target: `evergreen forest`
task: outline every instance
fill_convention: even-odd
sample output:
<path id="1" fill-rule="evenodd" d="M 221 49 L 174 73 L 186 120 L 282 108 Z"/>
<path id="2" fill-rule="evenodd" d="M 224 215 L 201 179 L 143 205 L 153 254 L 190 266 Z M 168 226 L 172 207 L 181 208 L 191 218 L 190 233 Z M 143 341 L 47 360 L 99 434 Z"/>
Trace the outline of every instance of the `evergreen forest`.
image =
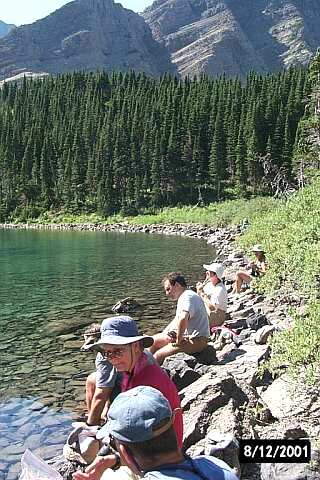
<path id="1" fill-rule="evenodd" d="M 142 73 L 89 73 L 79 72 L 36 80 L 24 80 L 21 84 L 5 82 L 0 90 L 0 221 L 35 218 L 47 211 L 98 212 L 104 216 L 120 213 L 132 215 L 158 207 L 204 204 L 227 199 L 273 194 L 275 176 L 282 185 L 290 185 L 295 177 L 298 166 L 293 161 L 299 134 L 298 124 L 305 114 L 306 100 L 310 94 L 310 84 L 306 69 L 293 69 L 264 76 L 251 72 L 243 84 L 237 79 L 204 77 L 183 80 L 167 75 L 155 80 Z"/>

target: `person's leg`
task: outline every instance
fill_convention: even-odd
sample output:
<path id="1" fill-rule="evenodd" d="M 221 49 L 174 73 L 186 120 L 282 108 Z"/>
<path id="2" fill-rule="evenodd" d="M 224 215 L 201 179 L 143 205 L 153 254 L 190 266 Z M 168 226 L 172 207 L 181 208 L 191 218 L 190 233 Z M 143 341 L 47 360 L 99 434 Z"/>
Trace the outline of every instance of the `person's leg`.
<path id="1" fill-rule="evenodd" d="M 210 320 L 210 328 L 223 325 L 224 322 L 226 318 L 226 312 L 222 310 L 218 309 L 217 310 L 210 313 L 209 322 Z"/>
<path id="2" fill-rule="evenodd" d="M 154 342 L 152 346 L 149 349 L 150 352 L 154 354 L 157 351 L 161 348 L 165 346 L 169 343 L 171 342 L 171 338 L 165 332 L 161 332 L 161 333 L 153 335 Z"/>
<path id="3" fill-rule="evenodd" d="M 238 271 L 236 274 L 236 279 L 233 290 L 233 293 L 239 293 L 241 292 L 241 288 L 243 283 L 250 283 L 252 279 L 251 275 L 248 273 L 244 271 Z"/>
<path id="4" fill-rule="evenodd" d="M 87 411 L 90 412 L 92 401 L 95 392 L 96 386 L 96 372 L 92 372 L 87 378 L 86 383 L 86 401 Z"/>
<path id="5" fill-rule="evenodd" d="M 160 365 L 162 365 L 165 359 L 169 356 L 182 352 L 189 354 L 198 353 L 202 351 L 206 348 L 208 340 L 207 337 L 195 337 L 179 345 L 173 344 L 175 343 L 170 343 L 158 350 L 154 355 L 155 358 Z"/>

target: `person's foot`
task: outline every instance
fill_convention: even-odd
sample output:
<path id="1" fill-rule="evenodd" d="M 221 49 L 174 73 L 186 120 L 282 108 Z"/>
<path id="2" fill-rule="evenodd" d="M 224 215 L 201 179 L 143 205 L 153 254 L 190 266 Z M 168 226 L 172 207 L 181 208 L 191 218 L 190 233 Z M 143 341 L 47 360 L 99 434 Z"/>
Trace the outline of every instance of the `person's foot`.
<path id="1" fill-rule="evenodd" d="M 88 418 L 88 414 L 84 412 L 85 413 L 82 413 L 77 417 L 73 420 L 76 422 L 87 422 Z"/>

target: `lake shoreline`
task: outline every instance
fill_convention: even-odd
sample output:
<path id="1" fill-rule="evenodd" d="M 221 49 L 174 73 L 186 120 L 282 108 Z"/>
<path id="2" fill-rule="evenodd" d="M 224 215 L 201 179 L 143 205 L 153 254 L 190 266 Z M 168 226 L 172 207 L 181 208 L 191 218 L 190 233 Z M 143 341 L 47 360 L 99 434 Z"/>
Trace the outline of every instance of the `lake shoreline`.
<path id="1" fill-rule="evenodd" d="M 240 349 L 232 344 L 226 345 L 218 354 L 218 361 L 207 367 L 200 365 L 199 370 L 200 377 L 196 383 L 192 383 L 183 389 L 182 396 L 186 398 L 184 407 L 187 430 L 191 432 L 189 442 L 189 453 L 197 453 L 207 441 L 206 436 L 207 430 L 199 432 L 198 421 L 206 413 L 204 424 L 209 425 L 213 423 L 218 425 L 223 435 L 231 435 L 240 438 L 250 437 L 254 434 L 255 438 L 291 438 L 292 432 L 298 439 L 300 430 L 311 439 L 314 448 L 315 415 L 319 401 L 314 401 L 312 405 L 315 410 L 306 421 L 305 414 L 310 408 L 310 398 L 316 398 L 313 388 L 301 381 L 292 380 L 285 374 L 276 379 L 268 377 L 259 378 L 259 370 L 262 363 L 268 358 L 270 348 L 266 343 L 256 345 L 253 332 L 245 328 L 246 319 L 249 313 L 260 312 L 266 315 L 270 323 L 283 328 L 290 328 L 291 320 L 287 310 L 288 305 L 284 298 L 268 298 L 249 290 L 236 297 L 230 298 L 229 308 L 232 328 L 241 323 L 244 327 L 241 337 L 243 343 Z M 235 245 L 236 238 L 243 230 L 241 226 L 217 228 L 206 225 L 188 224 L 151 224 L 142 226 L 126 223 L 106 224 L 0 224 L 0 229 L 82 231 L 156 234 L 188 237 L 204 240 L 216 247 L 217 259 L 226 265 L 226 282 L 230 289 L 236 269 L 242 268 L 245 260 L 243 251 Z M 275 480 L 273 476 L 264 469 L 260 470 L 256 464 L 248 470 L 244 467 L 243 476 L 244 480 Z M 221 398 L 221 406 L 218 400 L 216 406 L 212 405 L 211 395 L 207 401 L 205 393 L 210 385 L 217 393 L 217 399 Z M 296 391 L 303 390 L 299 398 L 299 410 L 291 395 L 291 391 Z M 192 408 L 188 411 L 187 404 L 199 406 L 199 413 Z M 188 404 L 187 399 L 195 391 L 197 395 Z M 230 389 L 230 394 L 226 395 L 226 389 Z M 238 392 L 240 397 L 236 396 L 232 392 Z M 230 420 L 226 424 L 225 417 Z M 182 365 L 182 371 L 187 367 Z M 196 372 L 196 367 L 190 366 Z"/>
<path id="2" fill-rule="evenodd" d="M 206 225 L 186 223 L 163 224 L 159 223 L 155 224 L 135 225 L 127 222 L 108 224 L 88 223 L 50 223 L 46 224 L 28 223 L 0 223 L 0 229 L 43 230 L 82 231 L 132 233 L 160 234 L 169 235 L 176 235 L 185 236 L 203 239 L 209 239 L 210 236 L 218 232 L 228 234 L 241 233 L 241 226 L 217 227 Z"/>

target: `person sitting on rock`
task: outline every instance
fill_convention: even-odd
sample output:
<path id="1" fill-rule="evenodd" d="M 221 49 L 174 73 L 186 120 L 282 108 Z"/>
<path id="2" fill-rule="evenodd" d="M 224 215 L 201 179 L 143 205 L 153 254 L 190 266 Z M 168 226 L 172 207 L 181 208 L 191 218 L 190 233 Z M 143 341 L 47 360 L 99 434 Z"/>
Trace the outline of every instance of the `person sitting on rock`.
<path id="1" fill-rule="evenodd" d="M 228 301 L 227 291 L 222 279 L 225 270 L 223 265 L 219 263 L 213 263 L 209 264 L 204 264 L 203 267 L 206 271 L 206 279 L 203 283 L 199 281 L 196 285 L 197 293 L 203 300 L 205 304 L 209 318 L 210 326 L 211 327 L 221 326 L 225 321 Z"/>
<path id="2" fill-rule="evenodd" d="M 261 245 L 255 245 L 252 247 L 252 251 L 255 255 L 256 259 L 248 264 L 248 268 L 246 271 L 240 270 L 236 273 L 236 277 L 232 293 L 240 293 L 242 288 L 243 284 L 249 284 L 255 278 L 266 272 L 266 260 L 265 253 Z"/>
<path id="3" fill-rule="evenodd" d="M 96 370 L 87 377 L 86 384 L 86 404 L 88 413 L 87 422 L 87 426 L 100 425 L 101 419 L 105 418 L 110 398 L 113 391 L 115 390 L 117 381 L 117 373 L 115 369 L 107 359 L 105 359 L 98 351 L 95 361 Z M 81 348 L 82 351 L 86 351 L 90 350 L 92 345 L 100 339 L 101 329 L 100 324 L 94 323 L 87 328 L 84 333 L 84 337 L 85 341 Z"/>
<path id="4" fill-rule="evenodd" d="M 175 430 L 173 426 L 176 412 L 172 408 L 169 402 L 160 391 L 148 386 L 139 386 L 118 396 L 112 404 L 108 413 L 108 422 L 97 435 L 101 438 L 111 436 L 119 453 L 121 464 L 127 465 L 132 472 L 140 478 L 147 479 L 166 479 L 170 480 L 177 479 L 200 480 L 237 480 L 238 478 L 225 462 L 212 456 L 203 455 L 192 458 L 181 451 L 178 444 Z M 106 478 L 112 478 L 112 475 L 106 475 Z"/>
<path id="5" fill-rule="evenodd" d="M 205 305 L 202 299 L 193 291 L 187 288 L 186 281 L 180 272 L 172 272 L 165 276 L 162 281 L 165 293 L 169 299 L 177 302 L 177 305 L 175 317 L 162 332 L 153 336 L 154 342 L 150 349 L 158 362 L 161 366 L 166 357 L 182 352 L 189 354 L 197 353 L 203 351 L 207 346 L 209 335 L 209 323 Z"/>
<path id="6" fill-rule="evenodd" d="M 164 370 L 155 362 L 151 354 L 144 352 L 144 348 L 150 347 L 153 342 L 153 338 L 149 336 L 140 335 L 135 321 L 129 316 L 122 315 L 105 319 L 101 325 L 101 338 L 94 344 L 90 347 L 92 350 L 99 351 L 104 358 L 108 360 L 117 371 L 122 372 L 121 390 L 124 392 L 140 385 L 148 385 L 160 391 L 167 399 L 172 408 L 176 413 L 173 423 L 173 426 L 177 436 L 179 447 L 182 447 L 183 435 L 183 420 L 179 397 L 177 389 L 175 385 Z M 86 473 L 77 472 L 72 476 L 76 480 L 99 480 L 102 474 L 107 468 L 111 468 L 117 465 L 117 458 L 112 454 L 108 454 L 104 456 L 99 454 L 94 462 L 87 468 Z"/>

